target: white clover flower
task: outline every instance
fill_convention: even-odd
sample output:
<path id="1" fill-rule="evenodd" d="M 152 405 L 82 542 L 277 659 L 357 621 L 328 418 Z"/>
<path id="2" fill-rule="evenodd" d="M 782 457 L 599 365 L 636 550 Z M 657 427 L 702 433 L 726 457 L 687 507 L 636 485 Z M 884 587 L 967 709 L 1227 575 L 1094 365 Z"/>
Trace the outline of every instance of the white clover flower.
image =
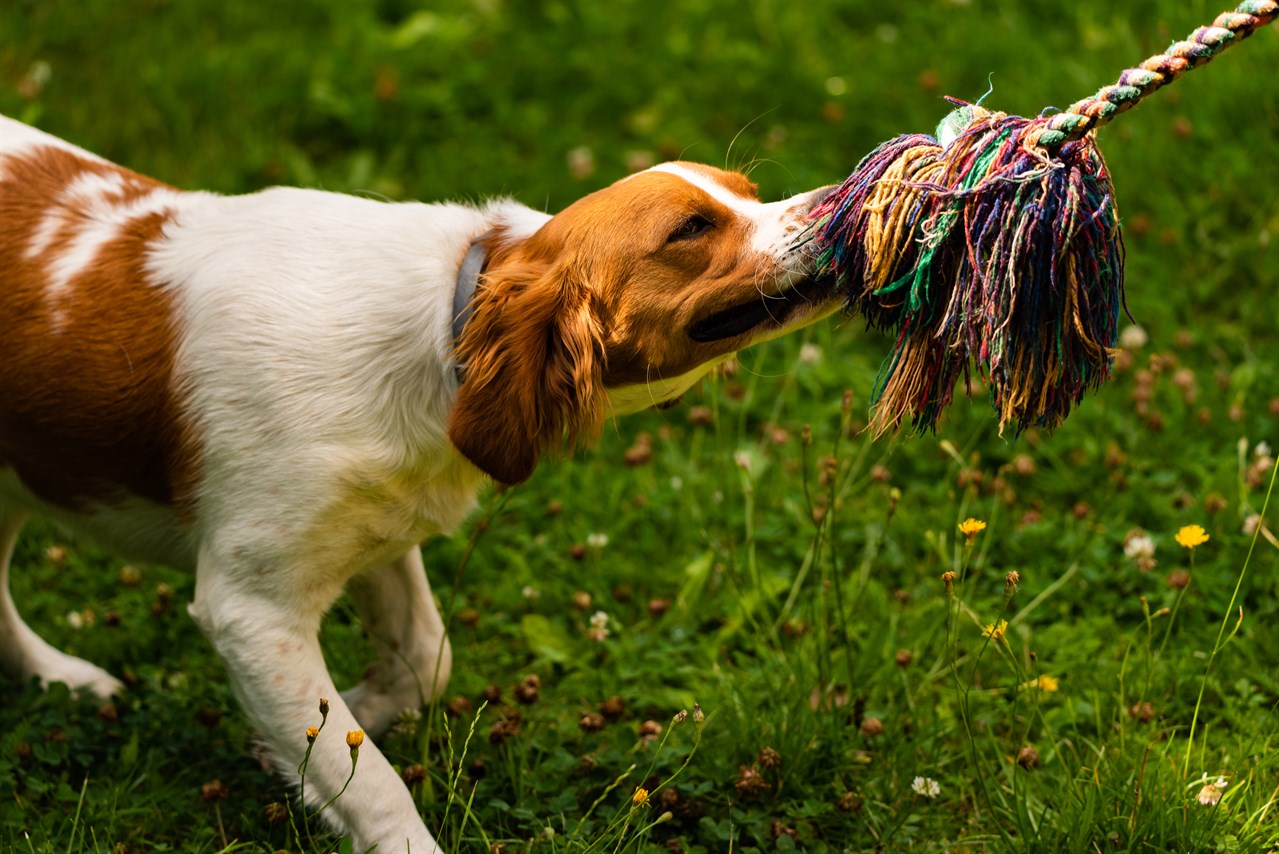
<path id="1" fill-rule="evenodd" d="M 535 599 L 539 598 L 541 594 L 538 589 L 530 585 L 527 585 L 522 588 L 522 596 L 526 599 Z"/>
<path id="2" fill-rule="evenodd" d="M 84 624 L 84 618 L 82 613 L 78 611 L 71 611 L 66 616 L 66 622 L 69 627 L 73 629 L 78 630 L 82 628 Z"/>
<path id="3" fill-rule="evenodd" d="M 1149 535 L 1143 534 L 1129 538 L 1124 546 L 1124 555 L 1131 559 L 1152 558 L 1156 548 L 1154 540 Z"/>
<path id="4" fill-rule="evenodd" d="M 607 545 L 609 541 L 608 534 L 598 532 L 589 534 L 587 538 L 587 545 L 594 549 L 601 549 Z"/>
<path id="5" fill-rule="evenodd" d="M 672 476 L 669 483 L 673 491 L 680 491 L 684 485 L 681 477 L 677 476 Z"/>
<path id="6" fill-rule="evenodd" d="M 799 363 L 807 365 L 815 365 L 821 362 L 823 357 L 823 351 L 820 346 L 812 343 L 807 343 L 801 346 L 798 357 Z"/>
<path id="7" fill-rule="evenodd" d="M 913 779 L 911 788 L 917 794 L 932 799 L 938 797 L 940 793 L 940 786 L 934 779 L 918 776 Z"/>
<path id="8" fill-rule="evenodd" d="M 1272 451 L 1271 447 L 1265 440 L 1261 441 L 1254 447 L 1253 452 L 1254 457 L 1261 459 L 1267 459 L 1272 457 Z"/>
<path id="9" fill-rule="evenodd" d="M 1196 798 L 1199 803 L 1206 806 L 1215 806 L 1221 799 L 1223 793 L 1221 788 L 1214 784 L 1209 784 L 1202 787 Z"/>
<path id="10" fill-rule="evenodd" d="M 586 632 L 587 637 L 592 640 L 597 642 L 601 642 L 608 638 L 610 634 L 607 625 L 610 619 L 606 612 L 601 610 L 595 612 L 589 619 L 590 626 Z"/>
<path id="11" fill-rule="evenodd" d="M 1142 327 L 1135 325 L 1129 325 L 1121 332 L 1119 341 L 1121 348 L 1128 350 L 1133 350 L 1140 349 L 1148 343 L 1148 335 Z"/>

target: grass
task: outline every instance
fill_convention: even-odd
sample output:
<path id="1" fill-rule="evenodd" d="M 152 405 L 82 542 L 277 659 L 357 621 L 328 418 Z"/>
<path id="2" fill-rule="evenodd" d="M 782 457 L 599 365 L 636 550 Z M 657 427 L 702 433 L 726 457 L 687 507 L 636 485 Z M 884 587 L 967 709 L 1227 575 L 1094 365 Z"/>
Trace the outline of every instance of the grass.
<path id="1" fill-rule="evenodd" d="M 1279 342 L 1276 335 L 1279 104 L 1271 91 L 1279 37 L 1264 31 L 1104 131 L 1129 245 L 1129 307 L 1146 340 L 1121 356 L 1121 374 L 1056 433 L 1001 440 L 983 401 L 959 402 L 934 436 L 873 443 L 858 431 L 885 342 L 853 320 L 833 321 L 754 350 L 676 409 L 611 424 L 595 450 L 541 469 L 526 486 L 489 498 L 473 532 L 423 546 L 450 627 L 457 664 L 446 695 L 380 743 L 409 776 L 425 819 L 450 851 L 693 851 L 1256 851 L 1279 844 L 1276 546 L 1244 532 L 1274 478 L 1257 443 L 1279 444 Z M 0 7 L 0 109 L 176 185 L 239 193 L 282 182 L 424 200 L 506 194 L 552 210 L 650 160 L 678 156 L 748 167 L 769 199 L 840 179 L 879 140 L 935 126 L 945 93 L 973 99 L 995 84 L 987 103 L 1022 115 L 1078 98 L 1221 10 L 1214 3 L 930 3 L 894 9 L 868 3 L 439 2 L 182 3 L 141 0 L 71 4 L 25 0 Z M 36 524 L 19 543 L 12 588 L 27 620 L 52 642 L 126 677 L 130 693 L 111 706 L 9 681 L 0 708 L 0 850 L 39 852 L 332 851 L 337 840 L 295 832 L 285 807 L 291 786 L 263 770 L 217 660 L 184 609 L 193 581 L 164 567 L 132 566 Z M 325 622 L 325 649 L 340 684 L 357 678 L 371 654 L 345 601 Z M 1183 525 L 1202 524 L 1212 539 L 1189 553 L 1172 539 Z M 1124 554 L 1134 528 L 1150 534 L 1153 558 Z M 988 523 L 969 545 L 956 526 L 971 515 Z M 1212 807 L 1197 798 L 1220 774 L 1228 782 Z M 698 702 L 705 722 L 671 720 Z"/>

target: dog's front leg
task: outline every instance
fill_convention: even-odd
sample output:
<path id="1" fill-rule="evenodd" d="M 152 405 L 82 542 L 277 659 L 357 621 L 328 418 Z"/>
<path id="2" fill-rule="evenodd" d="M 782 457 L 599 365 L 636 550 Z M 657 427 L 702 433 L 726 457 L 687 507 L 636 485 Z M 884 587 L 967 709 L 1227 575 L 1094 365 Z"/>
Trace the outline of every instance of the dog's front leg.
<path id="1" fill-rule="evenodd" d="M 415 546 L 400 558 L 352 580 L 348 588 L 364 627 L 379 653 L 379 660 L 368 668 L 361 683 L 343 694 L 348 705 L 366 730 L 375 734 L 383 733 L 403 710 L 420 708 L 446 686 L 451 671 L 452 657 L 443 621 L 433 599 L 419 547 Z"/>
<path id="2" fill-rule="evenodd" d="M 325 665 L 317 637 L 320 619 L 337 592 L 317 597 L 314 583 L 289 584 L 286 579 L 308 577 L 285 568 L 243 571 L 202 555 L 197 571 L 196 595 L 191 612 L 226 664 L 237 697 L 283 776 L 294 782 L 306 748 L 306 730 L 319 722 L 318 701 L 323 697 L 330 701 L 327 723 L 314 745 L 305 773 L 304 792 L 311 810 L 337 796 L 352 773 L 352 760 L 344 735 L 360 725 L 336 690 Z M 410 795 L 393 768 L 370 739 L 359 748 L 358 765 L 346 791 L 324 811 L 324 818 L 351 836 L 358 852 L 376 846 L 379 854 L 408 851 L 418 854 L 440 851 L 417 812 Z"/>

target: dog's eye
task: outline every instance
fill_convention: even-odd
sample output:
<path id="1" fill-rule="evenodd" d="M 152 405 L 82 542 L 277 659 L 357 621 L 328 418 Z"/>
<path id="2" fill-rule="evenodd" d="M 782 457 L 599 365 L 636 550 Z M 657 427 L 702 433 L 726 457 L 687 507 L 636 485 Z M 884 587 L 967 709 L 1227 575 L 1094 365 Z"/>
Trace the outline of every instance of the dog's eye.
<path id="1" fill-rule="evenodd" d="M 700 214 L 694 214 L 683 221 L 669 236 L 667 242 L 674 242 L 698 236 L 713 227 L 713 222 Z"/>

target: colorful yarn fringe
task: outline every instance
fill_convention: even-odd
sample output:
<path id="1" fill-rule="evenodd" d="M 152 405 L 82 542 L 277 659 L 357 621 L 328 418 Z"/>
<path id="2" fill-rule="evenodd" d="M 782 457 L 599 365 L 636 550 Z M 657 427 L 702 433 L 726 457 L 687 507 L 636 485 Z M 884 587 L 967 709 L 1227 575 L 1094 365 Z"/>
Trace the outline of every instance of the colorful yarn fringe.
<path id="1" fill-rule="evenodd" d="M 931 429 L 951 401 L 956 381 L 975 372 L 985 377 L 1001 425 L 1056 427 L 1085 394 L 1108 379 L 1123 299 L 1124 250 L 1112 183 L 1092 132 L 1168 83 L 1279 16 L 1279 1 L 1249 0 L 1161 54 L 1123 72 L 1117 83 L 1055 115 L 1026 119 L 965 104 L 944 119 L 935 137 L 909 134 L 883 144 L 864 159 L 844 184 L 812 212 L 820 275 L 833 276 L 846 295 L 846 306 L 896 337 L 894 352 L 882 366 L 875 390 L 871 429 L 879 434 L 910 418 L 917 429 Z"/>

